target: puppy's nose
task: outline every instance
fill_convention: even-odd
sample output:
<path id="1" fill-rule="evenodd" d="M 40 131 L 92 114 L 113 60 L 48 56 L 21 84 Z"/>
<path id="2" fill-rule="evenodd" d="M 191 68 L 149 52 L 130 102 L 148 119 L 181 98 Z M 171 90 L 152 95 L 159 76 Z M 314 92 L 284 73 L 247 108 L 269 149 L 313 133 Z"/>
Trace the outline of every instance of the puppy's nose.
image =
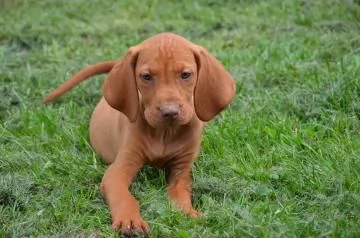
<path id="1" fill-rule="evenodd" d="M 172 120 L 177 118 L 180 112 L 179 106 L 172 104 L 168 104 L 163 106 L 159 108 L 162 117 L 169 120 Z"/>

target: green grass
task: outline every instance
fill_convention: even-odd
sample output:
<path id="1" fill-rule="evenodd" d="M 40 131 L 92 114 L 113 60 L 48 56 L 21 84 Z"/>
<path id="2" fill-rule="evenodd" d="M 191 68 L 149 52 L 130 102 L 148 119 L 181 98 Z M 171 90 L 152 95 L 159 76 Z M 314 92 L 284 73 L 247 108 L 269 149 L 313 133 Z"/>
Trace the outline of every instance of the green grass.
<path id="1" fill-rule="evenodd" d="M 200 158 L 194 165 L 193 198 L 195 206 L 207 215 L 202 219 L 194 220 L 181 215 L 170 206 L 165 193 L 166 185 L 163 172 L 149 168 L 143 169 L 132 186 L 132 192 L 140 200 L 142 213 L 152 228 L 150 237 L 360 237 L 360 1 L 311 0 L 258 0 L 138 1 L 93 0 L 56 1 L 50 0 L 1 0 L 0 8 L 0 237 L 118 237 L 110 228 L 110 215 L 98 189 L 105 167 L 88 143 L 88 122 L 91 112 L 99 98 L 103 77 L 96 77 L 86 82 L 50 106 L 41 105 L 41 98 L 72 74 L 85 65 L 103 60 L 120 58 L 127 48 L 158 32 L 173 31 L 209 49 L 229 70 L 237 81 L 238 93 L 232 105 L 205 129 Z"/>

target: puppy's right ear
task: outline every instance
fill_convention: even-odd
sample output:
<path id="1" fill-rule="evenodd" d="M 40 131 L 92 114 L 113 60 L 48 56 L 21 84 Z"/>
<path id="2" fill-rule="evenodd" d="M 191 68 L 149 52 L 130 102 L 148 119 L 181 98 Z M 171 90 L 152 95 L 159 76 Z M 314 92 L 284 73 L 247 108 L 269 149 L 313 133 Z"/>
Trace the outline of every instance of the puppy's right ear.
<path id="1" fill-rule="evenodd" d="M 103 95 L 105 99 L 110 106 L 126 115 L 131 122 L 136 121 L 139 112 L 139 100 L 137 87 L 136 83 L 135 72 L 135 67 L 139 52 L 139 47 L 131 47 L 125 56 L 113 67 L 104 83 L 103 90 Z"/>

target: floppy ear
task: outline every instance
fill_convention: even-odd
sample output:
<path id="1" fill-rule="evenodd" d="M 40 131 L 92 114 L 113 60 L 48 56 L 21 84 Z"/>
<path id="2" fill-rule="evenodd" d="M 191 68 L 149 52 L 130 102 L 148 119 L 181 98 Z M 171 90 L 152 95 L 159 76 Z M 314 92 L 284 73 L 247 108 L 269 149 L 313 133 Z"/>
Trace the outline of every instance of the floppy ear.
<path id="1" fill-rule="evenodd" d="M 198 77 L 194 93 L 194 101 L 195 111 L 199 119 L 203 121 L 209 121 L 224 109 L 231 101 L 235 95 L 236 87 L 235 82 L 230 74 L 217 59 L 200 46 L 194 45 L 195 58 L 198 65 Z"/>
<path id="2" fill-rule="evenodd" d="M 120 61 L 113 67 L 104 83 L 103 90 L 103 94 L 105 99 L 110 106 L 126 115 L 131 122 L 135 122 L 138 116 L 139 102 L 138 93 L 135 76 L 135 68 L 138 55 L 139 51 L 138 47 L 131 47 L 121 61 Z"/>

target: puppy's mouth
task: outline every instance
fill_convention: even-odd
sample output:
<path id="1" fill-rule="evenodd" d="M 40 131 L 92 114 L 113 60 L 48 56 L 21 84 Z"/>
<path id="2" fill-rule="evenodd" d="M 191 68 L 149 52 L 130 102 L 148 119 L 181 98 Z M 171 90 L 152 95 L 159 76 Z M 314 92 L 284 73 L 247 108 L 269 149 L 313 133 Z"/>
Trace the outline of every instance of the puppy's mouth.
<path id="1" fill-rule="evenodd" d="M 176 118 L 164 118 L 166 119 L 162 119 L 160 124 L 162 124 L 158 126 L 162 127 L 176 127 L 176 126 L 184 124 L 183 122 L 182 124 L 182 121 Z"/>

